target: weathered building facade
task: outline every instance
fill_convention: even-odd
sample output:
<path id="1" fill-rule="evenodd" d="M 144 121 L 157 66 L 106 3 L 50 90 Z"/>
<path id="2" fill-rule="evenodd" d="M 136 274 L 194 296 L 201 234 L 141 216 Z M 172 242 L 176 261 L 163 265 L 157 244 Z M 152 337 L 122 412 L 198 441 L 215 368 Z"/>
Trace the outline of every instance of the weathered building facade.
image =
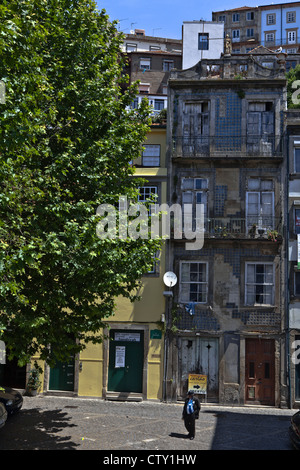
<path id="1" fill-rule="evenodd" d="M 168 202 L 186 205 L 204 204 L 204 247 L 199 250 L 186 250 L 184 234 L 182 239 L 170 239 L 168 251 L 167 268 L 177 274 L 178 282 L 173 290 L 173 298 L 169 321 L 172 326 L 169 332 L 169 362 L 167 374 L 167 398 L 174 400 L 184 397 L 187 391 L 189 374 L 205 374 L 208 380 L 207 399 L 223 403 L 258 404 L 285 406 L 287 402 L 287 373 L 285 343 L 286 306 L 285 301 L 285 249 L 282 240 L 284 228 L 285 168 L 283 137 L 286 128 L 283 114 L 286 104 L 285 62 L 277 54 L 231 55 L 231 48 L 229 44 L 220 60 L 203 60 L 189 70 L 172 71 L 169 83 L 168 138 L 170 182 Z M 261 65 L 266 59 L 274 64 L 272 68 Z"/>
<path id="2" fill-rule="evenodd" d="M 290 359 L 289 364 L 290 399 L 291 407 L 299 407 L 300 403 L 300 357 L 299 353 L 300 343 L 300 114 L 299 109 L 289 109 L 286 113 L 287 139 L 286 138 L 287 154 L 287 192 L 288 196 L 286 202 L 287 224 L 287 231 L 286 242 L 288 246 L 287 273 L 287 283 L 289 290 L 287 300 L 288 305 L 287 328 L 287 346 Z"/>

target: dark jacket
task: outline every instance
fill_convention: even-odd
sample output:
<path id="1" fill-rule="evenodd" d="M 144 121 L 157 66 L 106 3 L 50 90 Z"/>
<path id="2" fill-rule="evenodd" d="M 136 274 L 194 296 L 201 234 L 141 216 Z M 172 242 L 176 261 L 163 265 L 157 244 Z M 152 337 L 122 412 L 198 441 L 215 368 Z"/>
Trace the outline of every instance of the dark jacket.
<path id="1" fill-rule="evenodd" d="M 199 418 L 199 414 L 201 407 L 199 400 L 193 396 L 192 398 L 193 402 L 194 415 L 195 419 L 197 419 Z M 187 412 L 187 406 L 190 399 L 189 397 L 187 398 L 186 398 L 183 409 L 183 411 L 182 415 L 183 419 L 189 416 Z"/>

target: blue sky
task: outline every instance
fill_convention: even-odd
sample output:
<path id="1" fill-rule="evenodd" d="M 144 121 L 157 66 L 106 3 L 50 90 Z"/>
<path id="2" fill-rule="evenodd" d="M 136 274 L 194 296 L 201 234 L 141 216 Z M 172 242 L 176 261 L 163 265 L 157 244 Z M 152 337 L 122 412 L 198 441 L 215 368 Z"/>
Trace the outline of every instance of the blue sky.
<path id="1" fill-rule="evenodd" d="M 147 35 L 152 36 L 158 36 L 176 39 L 181 39 L 181 29 L 183 21 L 190 21 L 203 19 L 209 21 L 212 19 L 212 11 L 217 11 L 245 6 L 250 6 L 267 5 L 273 3 L 269 0 L 213 0 L 212 2 L 200 0 L 101 0 L 96 0 L 99 9 L 105 9 L 111 20 L 120 19 L 119 29 L 127 34 L 132 28 L 145 29 Z M 289 3 L 285 2 L 275 1 L 274 3 Z"/>

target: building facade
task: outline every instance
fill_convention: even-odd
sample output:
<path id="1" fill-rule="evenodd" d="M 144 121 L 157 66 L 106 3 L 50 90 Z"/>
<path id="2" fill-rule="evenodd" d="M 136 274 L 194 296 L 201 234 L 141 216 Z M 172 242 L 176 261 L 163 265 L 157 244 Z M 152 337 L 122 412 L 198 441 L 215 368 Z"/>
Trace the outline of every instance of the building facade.
<path id="1" fill-rule="evenodd" d="M 214 12 L 212 12 L 212 21 L 224 22 L 224 34 L 226 38 L 227 34 L 232 41 L 232 49 L 233 53 L 246 53 L 260 44 L 260 12 L 258 7 L 242 7 L 238 8 Z"/>
<path id="2" fill-rule="evenodd" d="M 184 238 L 170 240 L 168 251 L 167 268 L 177 274 L 178 282 L 174 289 L 169 321 L 174 328 L 169 333 L 167 396 L 170 400 L 182 399 L 187 393 L 189 374 L 205 374 L 208 381 L 207 400 L 223 403 L 246 403 L 284 406 L 287 402 L 287 371 L 285 341 L 286 311 L 285 298 L 285 253 L 282 241 L 284 226 L 284 184 L 285 178 L 283 136 L 285 131 L 284 111 L 286 103 L 285 63 L 273 53 L 260 58 L 247 55 L 230 55 L 230 46 L 219 60 L 203 60 L 192 69 L 172 72 L 169 82 L 168 135 L 168 150 L 170 174 L 169 201 L 188 206 L 189 215 L 195 214 L 195 206 L 202 203 L 204 210 L 204 247 L 199 250 L 186 250 Z M 273 67 L 269 69 L 261 65 L 262 61 L 272 61 Z"/>
<path id="3" fill-rule="evenodd" d="M 185 69 L 190 68 L 203 59 L 217 59 L 224 51 L 224 22 L 219 23 L 215 21 L 184 21 L 182 28 L 182 44 L 183 48 L 182 55 L 182 68 Z"/>
<path id="4" fill-rule="evenodd" d="M 288 195 L 286 211 L 288 215 L 287 220 L 288 267 L 287 272 L 287 283 L 289 287 L 288 304 L 288 326 L 287 330 L 288 334 L 287 343 L 289 348 L 290 364 L 290 371 L 289 375 L 290 385 L 290 401 L 293 407 L 299 407 L 300 403 L 300 362 L 299 358 L 300 336 L 300 114 L 299 109 L 290 109 L 286 112 L 287 124 L 287 166 L 288 170 L 287 185 L 287 191 Z"/>
<path id="5" fill-rule="evenodd" d="M 271 49 L 277 49 L 282 46 L 283 51 L 289 54 L 294 54 L 299 52 L 300 39 L 299 35 L 300 19 L 300 2 L 292 2 L 288 3 L 272 4 L 259 7 L 260 13 L 260 23 L 261 27 L 260 32 L 260 40 L 261 44 Z"/>

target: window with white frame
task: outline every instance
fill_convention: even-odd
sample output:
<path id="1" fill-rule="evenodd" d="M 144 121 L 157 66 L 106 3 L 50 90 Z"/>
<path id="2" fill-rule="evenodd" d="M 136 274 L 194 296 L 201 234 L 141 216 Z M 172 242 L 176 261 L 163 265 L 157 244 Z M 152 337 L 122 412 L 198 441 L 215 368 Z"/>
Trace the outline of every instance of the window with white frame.
<path id="1" fill-rule="evenodd" d="M 246 20 L 249 21 L 254 20 L 254 13 L 253 11 L 251 12 L 247 12 L 246 15 Z"/>
<path id="2" fill-rule="evenodd" d="M 207 303 L 208 293 L 208 264 L 205 262 L 186 261 L 182 261 L 180 265 L 180 292 L 179 296 L 180 302 L 187 303 L 193 302 L 198 303 Z"/>
<path id="3" fill-rule="evenodd" d="M 232 16 L 232 21 L 235 22 L 239 22 L 240 20 L 240 14 L 238 13 L 234 13 Z"/>
<path id="4" fill-rule="evenodd" d="M 300 147 L 298 147 L 294 149 L 294 172 L 296 173 L 300 173 Z"/>
<path id="5" fill-rule="evenodd" d="M 253 37 L 254 35 L 254 29 L 252 28 L 247 28 L 247 32 L 246 33 L 247 37 Z"/>
<path id="6" fill-rule="evenodd" d="M 296 11 L 290 11 L 286 13 L 286 19 L 287 23 L 292 23 L 296 22 Z"/>
<path id="7" fill-rule="evenodd" d="M 149 58 L 141 58 L 140 61 L 140 69 L 144 70 L 144 71 L 152 69 L 151 68 L 151 59 Z"/>
<path id="8" fill-rule="evenodd" d="M 274 305 L 274 297 L 275 287 L 274 276 L 275 278 L 274 269 L 274 263 L 266 263 L 246 262 L 245 283 L 245 305 Z"/>
<path id="9" fill-rule="evenodd" d="M 274 185 L 273 180 L 254 178 L 250 178 L 247 182 L 246 203 L 246 217 L 248 230 L 254 225 L 258 228 L 266 230 L 270 230 L 274 228 Z"/>
<path id="10" fill-rule="evenodd" d="M 235 42 L 239 41 L 240 39 L 240 30 L 238 29 L 234 30 L 232 30 L 232 41 Z"/>
<path id="11" fill-rule="evenodd" d="M 159 167 L 160 165 L 160 158 L 161 148 L 159 144 L 143 144 L 144 148 L 145 148 L 142 155 L 142 165 L 145 167 Z"/>
<path id="12" fill-rule="evenodd" d="M 133 52 L 137 51 L 137 44 L 133 43 L 126 43 L 126 52 Z"/>
<path id="13" fill-rule="evenodd" d="M 296 30 L 292 30 L 287 32 L 287 40 L 288 44 L 295 44 L 297 41 L 297 32 Z"/>
<path id="14" fill-rule="evenodd" d="M 225 24 L 226 20 L 226 15 L 219 15 L 218 18 L 219 23 L 220 22 L 224 22 Z"/>
<path id="15" fill-rule="evenodd" d="M 269 13 L 271 14 L 267 14 L 267 25 L 271 25 L 276 24 L 276 14 L 274 13 Z"/>
<path id="16" fill-rule="evenodd" d="M 269 33 L 265 33 L 265 40 L 266 44 L 268 42 L 274 42 L 275 40 L 275 33 L 273 32 L 267 32 Z"/>
<path id="17" fill-rule="evenodd" d="M 153 205 L 159 203 L 158 200 L 158 187 L 156 186 L 142 186 L 144 187 L 139 187 L 138 202 L 144 203 L 148 203 Z M 154 214 L 156 211 L 155 207 L 150 206 L 149 209 L 149 215 Z"/>

